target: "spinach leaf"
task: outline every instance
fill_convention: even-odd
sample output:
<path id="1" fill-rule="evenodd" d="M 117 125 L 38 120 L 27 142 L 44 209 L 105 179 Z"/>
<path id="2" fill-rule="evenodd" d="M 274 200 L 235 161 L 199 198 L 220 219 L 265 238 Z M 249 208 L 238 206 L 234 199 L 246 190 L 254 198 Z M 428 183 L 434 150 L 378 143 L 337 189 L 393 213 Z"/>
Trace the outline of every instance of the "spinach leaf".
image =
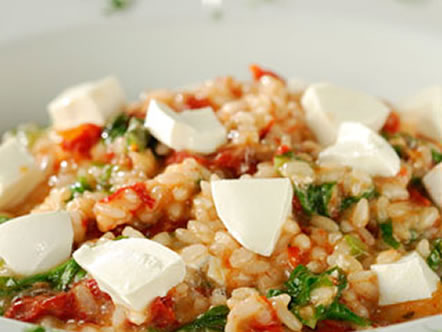
<path id="1" fill-rule="evenodd" d="M 437 151 L 433 149 L 432 150 L 432 158 L 435 164 L 439 164 L 438 163 L 442 162 L 442 153 Z"/>
<path id="2" fill-rule="evenodd" d="M 377 197 L 379 194 L 374 187 L 372 189 L 366 192 L 365 192 L 359 196 L 352 196 L 346 197 L 342 200 L 341 207 L 341 211 L 345 210 L 351 206 L 352 205 L 358 202 L 363 198 L 367 199 L 371 199 Z"/>
<path id="3" fill-rule="evenodd" d="M 196 320 L 191 323 L 180 328 L 175 332 L 201 332 L 224 331 L 224 327 L 225 327 L 229 310 L 226 306 L 221 305 L 212 308 L 205 313 L 199 316 Z"/>
<path id="4" fill-rule="evenodd" d="M 400 244 L 394 237 L 393 232 L 393 226 L 392 221 L 390 218 L 387 222 L 379 224 L 379 228 L 380 228 L 383 241 L 387 244 L 395 249 L 399 248 Z"/>
<path id="5" fill-rule="evenodd" d="M 326 319 L 344 321 L 348 322 L 353 323 L 360 326 L 366 326 L 370 324 L 367 320 L 359 316 L 350 310 L 346 305 L 335 300 L 332 304 L 327 307 L 321 305 L 316 308 L 316 312 L 317 320 L 318 321 Z"/>
<path id="6" fill-rule="evenodd" d="M 20 279 L 13 277 L 0 277 L 0 296 L 12 296 L 21 291 L 32 287 L 35 283 L 42 282 L 48 283 L 53 289 L 60 291 L 65 291 L 73 281 L 81 280 L 87 273 L 76 263 L 74 259 L 71 259 L 63 264 L 47 272 Z"/>
<path id="7" fill-rule="evenodd" d="M 434 240 L 432 244 L 432 248 L 433 248 L 430 254 L 427 258 L 427 263 L 430 267 L 432 270 L 437 271 L 442 265 L 442 238 L 437 238 L 439 239 Z"/>
<path id="8" fill-rule="evenodd" d="M 126 113 L 122 113 L 113 118 L 111 122 L 109 122 L 103 130 L 101 137 L 107 142 L 111 142 L 117 138 L 117 137 L 122 136 L 125 134 L 128 128 L 129 121 L 129 117 Z"/>
<path id="9" fill-rule="evenodd" d="M 285 284 L 284 290 L 269 290 L 266 297 L 273 297 L 284 293 L 290 295 L 291 299 L 289 307 L 293 314 L 298 317 L 303 324 L 308 326 L 314 330 L 318 321 L 326 319 L 343 320 L 363 326 L 367 325 L 368 321 L 352 312 L 351 310 L 339 301 L 343 291 L 347 286 L 347 279 L 345 275 L 340 269 L 336 267 L 322 273 L 318 274 L 311 272 L 303 265 L 298 265 L 292 272 L 288 280 Z M 300 313 L 303 307 L 310 304 L 311 292 L 315 289 L 324 286 L 337 287 L 337 294 L 331 304 L 327 306 L 319 305 L 315 308 L 315 314 L 311 317 L 303 317 Z"/>
<path id="10" fill-rule="evenodd" d="M 328 207 L 332 194 L 334 186 L 337 184 L 333 182 L 334 183 L 326 183 L 319 185 L 310 185 L 305 189 L 295 188 L 295 194 L 299 200 L 304 212 L 309 216 L 313 214 L 319 214 L 325 216 L 329 216 Z"/>
<path id="11" fill-rule="evenodd" d="M 6 222 L 12 218 L 8 218 L 10 217 L 0 215 L 0 224 L 2 224 Z"/>

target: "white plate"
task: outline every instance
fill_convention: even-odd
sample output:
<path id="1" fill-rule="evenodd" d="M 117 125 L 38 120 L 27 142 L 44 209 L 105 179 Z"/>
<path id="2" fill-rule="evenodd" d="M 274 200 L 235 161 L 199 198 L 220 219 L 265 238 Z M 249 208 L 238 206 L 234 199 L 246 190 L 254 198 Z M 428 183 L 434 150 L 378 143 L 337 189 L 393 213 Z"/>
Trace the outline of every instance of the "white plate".
<path id="1" fill-rule="evenodd" d="M 430 84 L 441 83 L 442 77 L 442 1 L 436 0 L 241 0 L 225 0 L 221 18 L 215 18 L 211 10 L 202 7 L 200 0 L 139 0 L 127 11 L 106 15 L 107 0 L 79 0 L 71 1 L 49 0 L 15 0 L 3 2 L 0 13 L 0 132 L 26 121 L 47 122 L 46 103 L 62 89 L 72 84 L 114 73 L 122 79 L 130 97 L 134 99 L 143 88 L 175 87 L 225 74 L 248 78 L 247 65 L 256 62 L 274 69 L 287 77 L 297 77 L 308 81 L 325 80 L 360 89 L 394 100 Z M 442 327 L 442 316 L 386 329 L 384 331 L 427 332 Z M 0 320 L 0 331 L 22 331 L 18 324 Z"/>

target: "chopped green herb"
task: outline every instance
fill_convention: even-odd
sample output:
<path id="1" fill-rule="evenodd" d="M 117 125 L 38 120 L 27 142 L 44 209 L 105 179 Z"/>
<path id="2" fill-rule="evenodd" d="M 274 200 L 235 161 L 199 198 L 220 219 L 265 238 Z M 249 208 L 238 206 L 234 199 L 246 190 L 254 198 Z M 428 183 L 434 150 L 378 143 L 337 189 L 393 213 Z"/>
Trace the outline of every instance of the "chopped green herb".
<path id="1" fill-rule="evenodd" d="M 120 235 L 116 237 L 115 237 L 114 241 L 120 241 L 118 240 L 128 239 L 129 237 L 128 236 Z"/>
<path id="2" fill-rule="evenodd" d="M 404 156 L 404 154 L 403 147 L 399 145 L 392 145 L 392 147 L 396 153 L 399 157 L 399 158 L 403 158 Z"/>
<path id="3" fill-rule="evenodd" d="M 176 332 L 212 332 L 218 331 L 223 332 L 226 324 L 227 318 L 229 311 L 228 307 L 221 305 L 212 308 L 205 313 L 201 315 L 195 320 L 191 323 L 180 328 Z"/>
<path id="4" fill-rule="evenodd" d="M 437 238 L 439 239 L 434 240 L 432 244 L 432 248 L 433 248 L 430 254 L 427 259 L 427 262 L 431 269 L 435 271 L 437 271 L 442 265 L 442 238 Z"/>
<path id="5" fill-rule="evenodd" d="M 441 162 L 442 162 L 442 153 L 437 151 L 433 149 L 432 152 L 432 158 L 435 164 L 437 164 Z"/>
<path id="6" fill-rule="evenodd" d="M 365 326 L 369 325 L 369 321 L 359 316 L 353 312 L 345 305 L 335 300 L 332 304 L 327 307 L 321 305 L 317 307 L 316 313 L 318 321 L 326 319 L 344 321 L 348 322 L 353 323 L 360 326 Z"/>
<path id="7" fill-rule="evenodd" d="M 293 151 L 289 151 L 284 153 L 283 154 L 275 155 L 273 159 L 273 164 L 276 170 L 279 170 L 281 166 L 290 161 L 295 159 L 295 155 Z"/>
<path id="8" fill-rule="evenodd" d="M 325 183 L 320 185 L 310 185 L 305 189 L 295 188 L 295 194 L 299 200 L 304 212 L 309 215 L 316 214 L 324 215 L 325 216 L 329 216 L 328 207 L 332 194 L 335 183 Z"/>
<path id="9" fill-rule="evenodd" d="M 81 194 L 85 192 L 86 191 L 91 191 L 92 189 L 91 185 L 90 185 L 85 177 L 79 177 L 76 182 L 71 185 L 70 188 L 70 189 L 73 195 L 75 193 L 79 193 Z"/>
<path id="10" fill-rule="evenodd" d="M 126 113 L 122 113 L 117 116 L 110 122 L 107 125 L 104 129 L 101 136 L 105 141 L 110 142 L 111 142 L 117 138 L 117 137 L 122 136 L 125 134 L 128 128 L 129 121 L 129 117 Z"/>
<path id="11" fill-rule="evenodd" d="M 394 248 L 395 249 L 399 248 L 400 244 L 394 237 L 393 232 L 393 226 L 392 221 L 390 218 L 387 222 L 379 224 L 379 228 L 380 228 L 383 241 L 388 245 Z"/>
<path id="12" fill-rule="evenodd" d="M 0 224 L 2 224 L 6 222 L 11 219 L 12 218 L 10 218 L 6 216 L 1 216 L 0 214 Z"/>
<path id="13" fill-rule="evenodd" d="M 46 329 L 40 326 L 34 326 L 36 327 L 32 327 L 25 330 L 25 332 L 46 332 Z"/>
<path id="14" fill-rule="evenodd" d="M 44 328 L 45 327 L 39 326 L 35 326 L 31 327 L 25 330 L 25 332 L 47 332 L 49 331 Z"/>
<path id="15" fill-rule="evenodd" d="M 346 197 L 342 200 L 341 207 L 341 211 L 345 210 L 351 206 L 352 205 L 358 202 L 363 198 L 367 199 L 371 199 L 377 197 L 379 194 L 374 187 L 370 190 L 365 192 L 359 196 L 352 196 Z"/>
<path id="16" fill-rule="evenodd" d="M 368 250 L 368 246 L 359 239 L 358 237 L 350 235 L 348 235 L 348 234 L 343 237 L 346 242 L 350 247 L 352 256 L 359 257 L 363 255 L 366 255 Z"/>
<path id="17" fill-rule="evenodd" d="M 25 289 L 31 288 L 35 283 L 42 282 L 48 283 L 53 289 L 64 292 L 73 281 L 81 280 L 85 276 L 85 272 L 81 268 L 72 258 L 63 264 L 47 272 L 20 279 L 13 277 L 0 277 L 0 296 L 12 296 L 16 293 Z"/>
<path id="18" fill-rule="evenodd" d="M 304 265 L 298 265 L 292 272 L 288 280 L 285 284 L 285 288 L 281 290 L 270 290 L 266 297 L 273 297 L 284 293 L 290 295 L 291 299 L 289 307 L 293 314 L 297 316 L 303 323 L 313 329 L 315 328 L 318 321 L 326 319 L 341 320 L 364 326 L 368 325 L 369 322 L 355 314 L 347 307 L 343 304 L 339 302 L 342 292 L 347 286 L 347 280 L 345 274 L 338 268 L 333 268 L 325 272 L 318 274 L 313 273 L 307 269 Z M 300 313 L 303 307 L 310 304 L 311 293 L 314 289 L 325 286 L 337 286 L 337 294 L 332 303 L 328 306 L 320 305 L 316 307 L 313 317 L 303 317 Z"/>
<path id="19" fill-rule="evenodd" d="M 144 122 L 140 119 L 134 117 L 130 119 L 126 135 L 126 139 L 128 147 L 132 150 L 141 151 L 145 150 L 148 145 L 150 137 L 149 131 L 144 127 Z"/>
<path id="20" fill-rule="evenodd" d="M 111 189 L 112 185 L 110 184 L 110 180 L 112 176 L 112 172 L 117 169 L 118 169 L 118 166 L 114 165 L 106 164 L 108 165 L 104 165 L 101 173 L 98 177 L 97 186 L 97 190 L 102 191 L 108 192 Z"/>
<path id="21" fill-rule="evenodd" d="M 132 0 L 110 0 L 110 4 L 112 9 L 119 10 L 124 9 L 130 6 L 132 2 Z"/>

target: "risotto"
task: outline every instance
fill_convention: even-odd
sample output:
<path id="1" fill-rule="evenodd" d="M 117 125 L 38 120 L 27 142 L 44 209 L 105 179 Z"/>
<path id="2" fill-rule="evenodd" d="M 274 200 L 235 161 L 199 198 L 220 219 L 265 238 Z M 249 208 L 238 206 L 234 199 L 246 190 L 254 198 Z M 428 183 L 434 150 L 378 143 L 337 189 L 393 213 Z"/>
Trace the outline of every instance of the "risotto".
<path id="1" fill-rule="evenodd" d="M 0 152 L 0 312 L 4 317 L 70 331 L 146 331 L 150 332 L 217 331 L 235 332 L 346 331 L 369 329 L 442 313 L 442 230 L 441 225 L 442 185 L 442 105 L 430 102 L 442 89 L 432 88 L 401 105 L 394 106 L 369 95 L 323 83 L 300 87 L 272 72 L 252 64 L 252 80 L 243 82 L 230 77 L 221 77 L 183 91 L 156 90 L 143 93 L 139 101 L 127 103 L 117 80 L 111 77 L 66 90 L 48 106 L 52 122 L 48 128 L 26 123 L 4 134 Z"/>

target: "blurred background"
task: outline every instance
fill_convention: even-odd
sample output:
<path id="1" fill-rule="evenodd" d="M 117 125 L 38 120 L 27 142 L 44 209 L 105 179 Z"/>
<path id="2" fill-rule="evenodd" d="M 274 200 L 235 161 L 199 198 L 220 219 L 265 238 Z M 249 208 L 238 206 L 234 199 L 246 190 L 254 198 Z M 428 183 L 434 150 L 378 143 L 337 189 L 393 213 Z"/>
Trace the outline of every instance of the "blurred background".
<path id="1" fill-rule="evenodd" d="M 111 74 L 117 75 L 122 81 L 131 99 L 137 98 L 140 91 L 151 88 L 178 87 L 222 75 L 233 75 L 240 78 L 248 78 L 247 66 L 254 62 L 273 69 L 288 78 L 298 78 L 307 82 L 324 80 L 363 90 L 394 100 L 425 86 L 442 82 L 442 0 L 223 0 L 135 0 L 128 2 L 124 0 L 1 0 L 0 16 L 0 131 L 19 122 L 37 121 L 44 122 L 46 118 L 46 104 L 60 91 L 73 84 Z"/>

